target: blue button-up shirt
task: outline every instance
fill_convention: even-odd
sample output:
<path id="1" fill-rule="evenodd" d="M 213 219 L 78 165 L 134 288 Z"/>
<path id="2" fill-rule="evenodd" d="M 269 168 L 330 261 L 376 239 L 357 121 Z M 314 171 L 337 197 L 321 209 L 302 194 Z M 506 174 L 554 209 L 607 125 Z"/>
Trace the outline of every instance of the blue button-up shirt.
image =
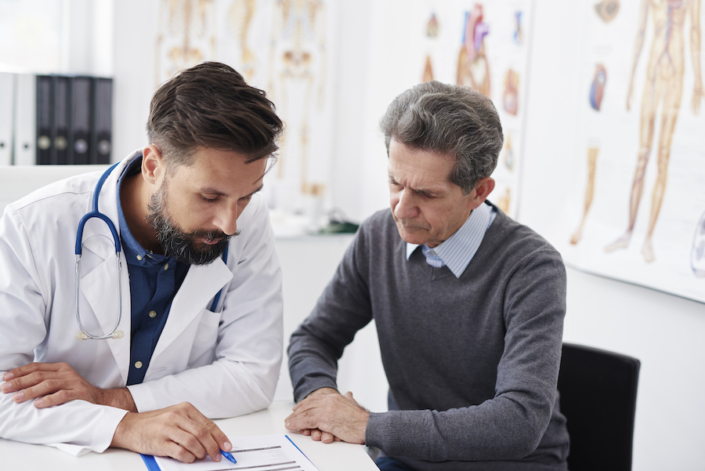
<path id="1" fill-rule="evenodd" d="M 173 298 L 178 291 L 187 274 L 189 265 L 177 261 L 173 258 L 153 253 L 144 249 L 131 233 L 125 219 L 120 196 L 121 186 L 126 176 L 134 175 L 140 172 L 142 157 L 132 161 L 120 177 L 117 187 L 117 203 L 120 235 L 123 250 L 127 263 L 130 282 L 131 304 L 131 357 L 127 385 L 142 383 L 153 353 L 167 320 Z"/>
<path id="2" fill-rule="evenodd" d="M 458 278 L 462 275 L 477 251 L 487 230 L 496 217 L 496 212 L 490 205 L 482 203 L 477 209 L 473 210 L 464 224 L 449 238 L 434 248 L 429 248 L 426 244 L 421 245 L 427 264 L 437 268 L 447 265 L 451 272 Z M 407 260 L 420 245 L 407 243 L 406 256 Z"/>

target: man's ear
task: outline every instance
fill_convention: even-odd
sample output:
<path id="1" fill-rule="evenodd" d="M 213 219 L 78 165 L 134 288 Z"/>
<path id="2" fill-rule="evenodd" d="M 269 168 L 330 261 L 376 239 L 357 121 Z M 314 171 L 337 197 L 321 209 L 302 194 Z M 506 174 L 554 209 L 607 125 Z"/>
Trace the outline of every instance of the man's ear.
<path id="1" fill-rule="evenodd" d="M 469 196 L 471 201 L 471 209 L 477 209 L 487 198 L 494 189 L 495 187 L 495 180 L 490 177 L 486 177 L 479 180 L 478 181 Z"/>
<path id="2" fill-rule="evenodd" d="M 155 145 L 151 144 L 143 148 L 142 174 L 143 178 L 150 184 L 155 186 L 159 186 L 166 169 L 164 160 L 159 149 Z"/>

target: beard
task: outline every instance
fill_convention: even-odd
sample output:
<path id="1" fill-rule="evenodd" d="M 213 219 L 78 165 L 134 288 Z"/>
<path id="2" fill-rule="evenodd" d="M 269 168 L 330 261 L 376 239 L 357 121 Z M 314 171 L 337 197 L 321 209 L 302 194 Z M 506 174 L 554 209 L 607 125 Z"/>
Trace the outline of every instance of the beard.
<path id="1" fill-rule="evenodd" d="M 213 230 L 195 230 L 191 232 L 185 232 L 170 218 L 166 205 L 167 181 L 166 176 L 162 185 L 151 197 L 148 207 L 150 212 L 146 219 L 155 231 L 159 242 L 165 255 L 173 258 L 183 263 L 197 265 L 203 265 L 211 263 L 223 254 L 229 242 L 230 236 L 221 231 Z M 210 240 L 219 240 L 214 244 L 205 244 L 200 240 L 205 239 Z M 239 231 L 233 235 L 239 235 Z"/>

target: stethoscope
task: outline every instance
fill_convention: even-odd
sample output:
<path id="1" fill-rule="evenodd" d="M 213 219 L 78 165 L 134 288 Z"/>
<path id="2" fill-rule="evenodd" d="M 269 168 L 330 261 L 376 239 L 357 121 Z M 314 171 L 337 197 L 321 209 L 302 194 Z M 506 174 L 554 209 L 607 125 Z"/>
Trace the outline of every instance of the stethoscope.
<path id="1" fill-rule="evenodd" d="M 100 192 L 104 183 L 114 168 L 118 166 L 120 161 L 106 170 L 97 182 L 93 197 L 92 210 L 83 216 L 78 224 L 75 248 L 76 261 L 75 268 L 75 294 L 76 318 L 80 331 L 75 334 L 76 340 L 88 340 L 119 339 L 124 337 L 124 332 L 117 329 L 121 321 L 122 313 L 121 264 L 120 257 L 121 245 L 119 236 L 115 226 L 108 216 L 100 212 L 98 208 Z M 105 222 L 109 229 L 112 235 L 115 247 L 116 263 L 116 268 L 118 283 L 117 291 L 119 303 L 118 314 L 116 322 L 109 333 L 101 335 L 95 335 L 88 333 L 82 325 L 79 308 L 80 274 L 80 262 L 82 254 L 82 241 L 85 224 L 92 218 L 97 218 Z M 216 295 L 211 306 L 210 310 L 214 312 L 218 304 L 222 292 L 222 288 Z M 228 249 L 227 245 L 223 254 L 223 261 L 227 263 Z"/>

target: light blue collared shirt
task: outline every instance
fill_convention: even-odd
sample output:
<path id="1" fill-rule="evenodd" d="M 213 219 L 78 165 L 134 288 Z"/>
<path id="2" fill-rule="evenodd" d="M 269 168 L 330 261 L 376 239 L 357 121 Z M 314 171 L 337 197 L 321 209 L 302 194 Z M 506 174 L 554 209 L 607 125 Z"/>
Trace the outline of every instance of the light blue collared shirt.
<path id="1" fill-rule="evenodd" d="M 449 238 L 433 249 L 423 244 L 421 248 L 428 265 L 438 268 L 447 265 L 456 278 L 460 277 L 467 267 L 476 253 L 482 241 L 487 230 L 496 217 L 496 211 L 489 205 L 484 203 L 472 212 L 464 224 Z M 406 256 L 407 260 L 420 245 L 407 243 L 406 249 Z"/>

